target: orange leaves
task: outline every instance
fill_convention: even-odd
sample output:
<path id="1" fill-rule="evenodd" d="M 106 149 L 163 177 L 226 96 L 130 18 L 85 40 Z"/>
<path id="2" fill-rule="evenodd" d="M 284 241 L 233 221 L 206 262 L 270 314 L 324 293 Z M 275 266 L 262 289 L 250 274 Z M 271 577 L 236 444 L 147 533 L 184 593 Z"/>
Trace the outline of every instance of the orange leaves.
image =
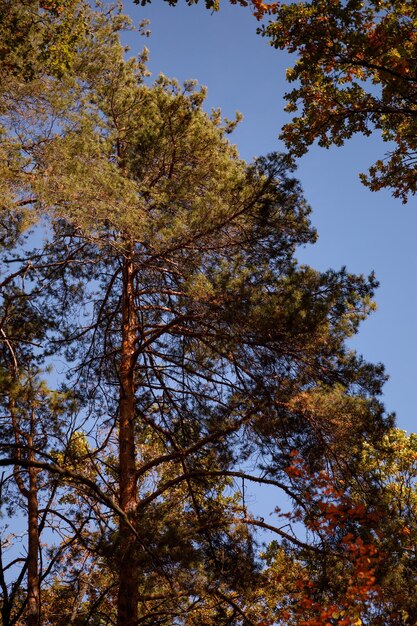
<path id="1" fill-rule="evenodd" d="M 40 0 L 39 4 L 40 8 L 46 11 L 60 15 L 64 10 L 64 6 L 63 5 L 62 0 Z"/>
<path id="2" fill-rule="evenodd" d="M 250 0 L 250 3 L 246 0 L 230 0 L 231 4 L 238 4 L 242 6 L 252 5 L 254 15 L 256 19 L 260 20 L 266 15 L 272 14 L 276 10 L 278 6 L 278 2 L 266 3 L 259 0 Z"/>
<path id="3" fill-rule="evenodd" d="M 289 596 L 291 601 L 290 610 L 286 607 L 288 617 L 284 620 L 282 613 L 279 623 L 300 626 L 322 626 L 334 624 L 336 619 L 339 626 L 351 626 L 362 623 L 361 617 L 378 597 L 380 592 L 376 579 L 376 570 L 381 560 L 381 556 L 374 543 L 377 538 L 375 530 L 379 517 L 373 510 L 368 510 L 364 503 L 353 498 L 325 471 L 314 473 L 310 471 L 295 449 L 290 453 L 291 463 L 285 470 L 291 482 L 302 496 L 308 507 L 304 510 L 296 509 L 289 517 L 294 521 L 302 521 L 308 532 L 312 533 L 314 545 L 320 548 L 323 554 L 323 571 L 319 561 L 313 560 L 310 567 L 309 555 L 303 557 L 304 564 Z"/>
<path id="4" fill-rule="evenodd" d="M 265 3 L 259 0 L 251 0 L 254 8 L 254 13 L 255 17 L 259 20 L 263 18 L 265 14 L 272 14 L 277 7 L 277 3 Z"/>

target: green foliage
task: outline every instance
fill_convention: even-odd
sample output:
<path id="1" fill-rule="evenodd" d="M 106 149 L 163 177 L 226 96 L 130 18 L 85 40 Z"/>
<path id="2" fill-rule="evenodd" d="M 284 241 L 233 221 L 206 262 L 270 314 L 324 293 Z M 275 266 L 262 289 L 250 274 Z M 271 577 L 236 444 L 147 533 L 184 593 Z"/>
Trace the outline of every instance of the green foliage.
<path id="1" fill-rule="evenodd" d="M 380 610 L 379 622 L 375 617 L 375 624 L 385 623 L 392 624 L 414 624 L 417 618 L 417 606 L 413 590 L 415 586 L 417 573 L 413 556 L 412 546 L 415 541 L 417 530 L 417 439 L 414 433 L 407 435 L 405 431 L 393 428 L 374 446 L 365 444 L 360 458 L 356 496 L 364 498 L 379 512 L 378 537 L 379 548 L 384 557 L 378 569 L 378 575 L 381 587 L 381 599 L 384 608 Z"/>
<path id="2" fill-rule="evenodd" d="M 41 75 L 48 74 L 60 76 L 72 68 L 78 44 L 85 33 L 86 25 L 84 18 L 85 3 L 79 0 L 39 1 L 28 3 L 20 1 L 14 2 L 7 0 L 2 0 L 0 7 L 0 40 L 1 44 L 0 65 L 3 77 L 17 77 L 27 82 L 36 79 Z"/>
<path id="3" fill-rule="evenodd" d="M 108 11 L 93 11 L 90 5 L 82 0 L 64 0 L 60 2 L 11 2 L 4 0 L 0 5 L 0 70 L 3 78 L 0 88 L 0 190 L 2 197 L 0 227 L 0 241 L 5 246 L 10 246 L 32 225 L 37 222 L 42 212 L 36 193 L 36 180 L 45 177 L 43 161 L 50 142 L 56 141 L 72 127 L 81 100 L 90 98 L 89 84 L 98 74 L 103 75 L 109 54 L 117 49 L 120 63 L 123 52 L 117 41 L 117 31 L 130 28 L 130 21 L 120 13 L 120 7 L 107 7 Z"/>

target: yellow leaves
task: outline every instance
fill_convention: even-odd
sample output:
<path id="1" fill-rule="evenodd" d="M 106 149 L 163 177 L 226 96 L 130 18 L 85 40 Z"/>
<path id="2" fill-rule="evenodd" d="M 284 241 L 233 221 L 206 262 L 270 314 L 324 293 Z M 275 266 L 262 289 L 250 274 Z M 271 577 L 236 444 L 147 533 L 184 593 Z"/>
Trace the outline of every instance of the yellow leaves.
<path id="1" fill-rule="evenodd" d="M 84 458 L 88 455 L 90 451 L 90 447 L 88 443 L 87 437 L 83 431 L 75 431 L 71 436 L 68 446 L 67 450 L 68 454 L 72 461 L 80 460 Z"/>
<path id="2" fill-rule="evenodd" d="M 297 78 L 297 73 L 295 69 L 291 67 L 286 69 L 286 79 L 287 79 L 289 83 Z"/>

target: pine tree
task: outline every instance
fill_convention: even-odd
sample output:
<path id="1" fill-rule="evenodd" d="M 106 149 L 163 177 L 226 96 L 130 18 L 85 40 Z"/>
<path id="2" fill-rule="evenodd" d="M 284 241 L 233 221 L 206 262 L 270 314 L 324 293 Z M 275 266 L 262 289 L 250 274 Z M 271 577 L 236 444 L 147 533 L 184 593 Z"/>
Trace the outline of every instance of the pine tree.
<path id="1" fill-rule="evenodd" d="M 56 236 L 37 263 L 49 288 L 46 300 L 62 316 L 57 324 L 66 330 L 54 340 L 72 352 L 77 380 L 98 433 L 117 449 L 117 460 L 96 459 L 109 465 L 113 480 L 106 478 L 101 489 L 115 491 L 122 516 L 109 539 L 109 558 L 118 573 L 118 624 L 163 623 L 188 614 L 197 596 L 206 607 L 203 620 L 223 621 L 237 607 L 257 569 L 240 543 L 250 541 L 249 531 L 237 530 L 257 523 L 241 512 L 241 502 L 225 499 L 227 479 L 247 456 L 260 454 L 271 478 L 277 478 L 295 443 L 313 463 L 340 446 L 338 428 L 353 435 L 374 433 L 384 426 L 380 407 L 365 400 L 379 388 L 381 374 L 346 351 L 344 341 L 368 312 L 373 283 L 344 272 L 321 274 L 307 268 L 298 268 L 293 257 L 295 246 L 315 239 L 307 220 L 309 210 L 283 158 L 272 155 L 247 167 L 228 143 L 217 113 L 211 119 L 202 109 L 203 93 L 161 78 L 152 89 L 141 84 L 141 66 L 121 60 L 96 88 L 100 114 L 82 119 L 83 127 L 61 139 L 44 154 L 47 180 L 40 182 L 36 193 L 51 214 Z M 308 388 L 326 396 L 336 388 L 343 397 L 360 388 L 360 398 L 339 426 L 325 409 L 320 420 L 298 404 Z M 173 604 L 167 587 L 181 583 L 181 600 Z M 80 328 L 78 311 L 85 301 L 87 320 Z M 160 617 L 161 595 L 170 609 Z"/>

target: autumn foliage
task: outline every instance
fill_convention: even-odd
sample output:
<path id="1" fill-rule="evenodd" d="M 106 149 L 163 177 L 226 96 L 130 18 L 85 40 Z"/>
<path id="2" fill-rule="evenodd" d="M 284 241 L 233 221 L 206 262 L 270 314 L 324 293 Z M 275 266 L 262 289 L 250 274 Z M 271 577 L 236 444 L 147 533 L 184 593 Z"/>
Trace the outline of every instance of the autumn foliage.
<path id="1" fill-rule="evenodd" d="M 264 16 L 273 14 L 278 6 L 279 2 L 262 2 L 262 0 L 228 0 L 233 5 L 239 5 L 243 7 L 250 7 L 256 19 L 261 20 Z M 206 8 L 217 12 L 221 7 L 221 0 L 204 0 Z M 134 0 L 136 4 L 140 4 L 143 6 L 150 3 L 152 0 Z M 177 4 L 178 0 L 163 0 L 172 6 Z M 192 5 L 199 1 L 197 0 L 187 0 L 187 4 Z"/>
<path id="2" fill-rule="evenodd" d="M 291 454 L 291 464 L 286 468 L 286 472 L 300 496 L 301 506 L 296 506 L 292 512 L 278 515 L 292 523 L 302 524 L 309 543 L 295 549 L 288 541 L 283 549 L 276 546 L 275 550 L 270 548 L 266 556 L 268 566 L 264 573 L 265 594 L 273 614 L 268 622 L 301 626 L 319 626 L 337 624 L 345 626 L 366 623 L 360 620 L 367 615 L 380 595 L 376 572 L 383 555 L 377 548 L 378 541 L 377 532 L 379 515 L 351 496 L 341 485 L 336 488 L 334 479 L 324 470 L 314 474 L 309 470 L 297 451 L 293 450 Z M 274 589 L 282 589 L 283 584 L 287 591 L 283 597 L 274 596 Z"/>
<path id="3" fill-rule="evenodd" d="M 393 195 L 405 201 L 417 191 L 416 163 L 417 147 L 415 140 L 417 115 L 415 66 L 417 57 L 416 2 L 399 0 L 332 1 L 312 0 L 308 2 L 279 3 L 270 22 L 262 31 L 273 46 L 297 54 L 297 60 L 287 72 L 288 82 L 296 84 L 286 95 L 287 105 L 286 110 L 295 116 L 282 128 L 282 137 L 291 152 L 297 156 L 303 155 L 314 142 L 326 148 L 332 145 L 340 146 L 356 133 L 368 136 L 375 130 L 387 144 L 387 153 L 371 166 L 368 173 L 361 176 L 363 182 L 373 190 L 391 187 Z"/>

